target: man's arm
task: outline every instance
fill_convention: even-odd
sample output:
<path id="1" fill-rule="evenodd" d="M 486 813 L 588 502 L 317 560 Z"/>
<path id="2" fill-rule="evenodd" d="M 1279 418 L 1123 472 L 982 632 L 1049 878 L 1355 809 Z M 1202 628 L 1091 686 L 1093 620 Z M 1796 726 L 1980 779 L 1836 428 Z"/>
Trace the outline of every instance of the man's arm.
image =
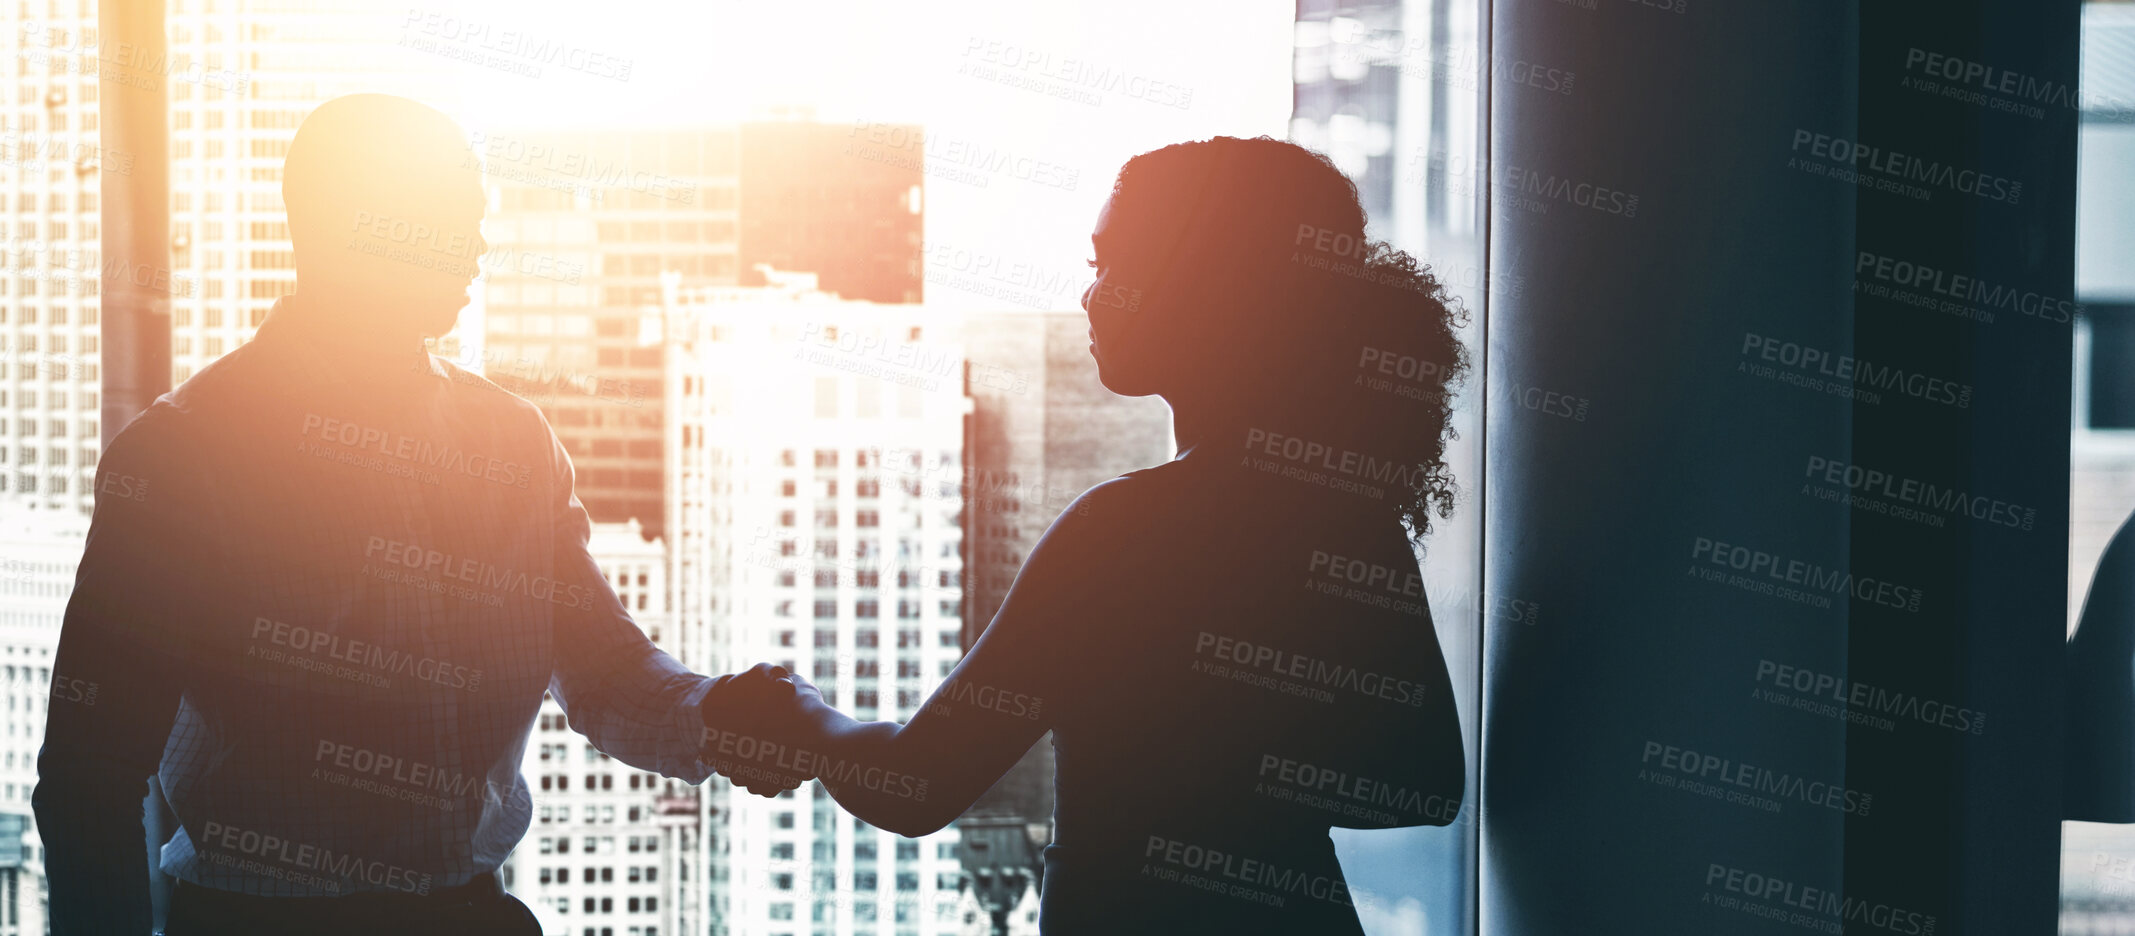
<path id="1" fill-rule="evenodd" d="M 118 435 L 99 463 L 95 511 L 60 635 L 33 805 L 45 852 L 54 934 L 149 934 L 152 926 L 142 802 L 167 742 L 182 689 L 184 612 L 196 607 L 195 581 L 184 491 L 170 472 L 178 453 L 160 441 L 163 416 L 149 413 Z"/>
<path id="2" fill-rule="evenodd" d="M 591 521 L 573 490 L 573 471 L 567 453 L 543 421 L 552 449 L 555 530 L 554 667 L 549 689 L 564 709 L 571 727 L 586 736 L 596 748 L 632 766 L 699 784 L 712 773 L 699 754 L 704 728 L 698 709 L 714 681 L 691 671 L 652 644 L 628 614 L 588 550 Z"/>

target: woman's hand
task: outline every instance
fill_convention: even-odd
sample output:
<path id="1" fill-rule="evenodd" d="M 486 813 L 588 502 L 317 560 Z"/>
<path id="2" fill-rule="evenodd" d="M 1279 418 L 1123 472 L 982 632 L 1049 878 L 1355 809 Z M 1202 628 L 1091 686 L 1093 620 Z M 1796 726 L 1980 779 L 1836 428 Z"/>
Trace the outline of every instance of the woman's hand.
<path id="1" fill-rule="evenodd" d="M 705 728 L 701 756 L 714 770 L 736 784 L 764 797 L 775 797 L 814 777 L 816 726 L 809 713 L 823 707 L 820 691 L 801 676 L 773 664 L 758 664 L 740 673 L 717 677 L 699 708 Z"/>

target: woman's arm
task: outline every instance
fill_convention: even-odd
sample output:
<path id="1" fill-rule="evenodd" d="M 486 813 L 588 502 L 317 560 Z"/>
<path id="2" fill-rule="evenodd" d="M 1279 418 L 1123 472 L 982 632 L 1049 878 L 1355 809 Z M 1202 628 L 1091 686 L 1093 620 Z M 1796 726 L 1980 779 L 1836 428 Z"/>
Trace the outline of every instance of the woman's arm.
<path id="1" fill-rule="evenodd" d="M 1319 740 L 1318 766 L 1334 767 L 1355 782 L 1368 782 L 1373 790 L 1401 792 L 1387 799 L 1395 808 L 1373 810 L 1373 815 L 1344 814 L 1331 822 L 1333 826 L 1362 829 L 1452 824 L 1459 814 L 1464 797 L 1467 768 L 1462 734 L 1448 671 L 1429 616 L 1414 622 L 1419 631 L 1402 651 L 1380 654 L 1377 660 L 1400 660 L 1390 675 L 1416 682 L 1414 706 L 1383 698 L 1349 697 L 1341 700 L 1347 710 Z"/>
<path id="2" fill-rule="evenodd" d="M 814 692 L 802 691 L 798 704 L 813 727 L 814 771 L 841 806 L 871 824 L 912 838 L 934 832 L 958 817 L 1006 773 L 1053 724 L 1062 687 L 1088 675 L 1069 672 L 1071 635 L 1089 620 L 1091 593 L 1101 590 L 1107 556 L 1120 546 L 1106 537 L 1106 505 L 1117 498 L 1115 480 L 1085 493 L 1056 520 L 1032 551 L 994 620 L 947 679 L 908 722 L 858 722 L 828 706 Z"/>

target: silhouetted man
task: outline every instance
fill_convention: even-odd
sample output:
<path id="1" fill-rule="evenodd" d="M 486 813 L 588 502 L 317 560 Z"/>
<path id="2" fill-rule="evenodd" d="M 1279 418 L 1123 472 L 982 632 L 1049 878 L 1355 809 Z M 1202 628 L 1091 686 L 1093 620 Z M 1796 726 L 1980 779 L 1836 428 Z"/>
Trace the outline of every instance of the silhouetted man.
<path id="1" fill-rule="evenodd" d="M 403 99 L 366 94 L 326 103 L 302 125 L 287 156 L 283 186 L 299 289 L 276 304 L 255 337 L 156 402 L 117 437 L 99 464 L 97 507 L 61 637 L 36 797 L 56 933 L 149 933 L 151 924 L 141 800 L 156 773 L 181 827 L 161 850 L 160 867 L 177 879 L 167 933 L 538 933 L 530 912 L 502 890 L 495 871 L 527 830 L 532 806 L 519 766 L 545 690 L 598 749 L 632 766 L 699 783 L 713 771 L 699 755 L 706 718 L 745 727 L 745 683 L 696 675 L 651 645 L 627 614 L 586 549 L 589 529 L 565 451 L 536 407 L 424 351 L 423 338 L 449 332 L 477 271 L 485 200 L 461 130 L 441 113 Z"/>

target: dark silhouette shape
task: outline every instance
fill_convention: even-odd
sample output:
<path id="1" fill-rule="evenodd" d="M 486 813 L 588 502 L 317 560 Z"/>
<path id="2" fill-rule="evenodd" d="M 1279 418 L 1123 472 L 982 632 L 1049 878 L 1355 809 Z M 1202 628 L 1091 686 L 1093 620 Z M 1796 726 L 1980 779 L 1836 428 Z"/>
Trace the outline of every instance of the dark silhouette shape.
<path id="1" fill-rule="evenodd" d="M 1094 487 L 1060 516 L 1029 557 L 1000 612 L 945 684 L 907 724 L 855 722 L 831 709 L 803 678 L 742 677 L 790 708 L 776 767 L 815 774 L 854 815 L 902 835 L 925 835 L 957 817 L 1049 729 L 1056 745 L 1057 839 L 1046 851 L 1041 924 L 1046 933 L 1359 932 L 1328 828 L 1448 824 L 1457 814 L 1466 769 L 1447 671 L 1424 602 L 1413 544 L 1453 502 L 1444 461 L 1449 386 L 1466 368 L 1453 332 L 1460 313 L 1411 257 L 1367 240 L 1354 186 L 1323 158 L 1280 140 L 1220 138 L 1158 149 L 1126 164 L 1094 231 L 1096 281 L 1084 296 L 1102 382 L 1123 395 L 1161 394 L 1174 408 L 1178 458 Z"/>
<path id="2" fill-rule="evenodd" d="M 2135 823 L 2135 678 L 2135 574 L 2135 517 L 2130 517 L 2116 530 L 2099 560 L 2082 607 L 2077 630 L 2068 642 L 2068 681 L 2066 685 L 2068 737 L 2063 782 L 2064 818 L 2107 823 Z"/>
<path id="3" fill-rule="evenodd" d="M 99 463 L 97 507 L 61 634 L 35 808 L 46 846 L 55 934 L 147 933 L 151 926 L 140 808 L 148 776 L 156 774 L 181 827 L 161 850 L 160 867 L 177 879 L 167 933 L 537 933 L 532 914 L 503 891 L 494 872 L 529 827 L 532 794 L 519 769 L 545 691 L 557 697 L 574 728 L 615 759 L 697 783 L 712 772 L 700 757 L 705 712 L 735 701 L 744 684 L 693 674 L 649 643 L 586 551 L 589 520 L 574 493 L 570 460 L 536 407 L 424 351 L 423 339 L 450 330 L 477 270 L 484 199 L 462 131 L 441 113 L 404 99 L 364 94 L 323 104 L 301 126 L 287 157 L 283 187 L 297 259 L 298 291 L 280 301 L 254 338 L 163 397 L 120 433 Z"/>

